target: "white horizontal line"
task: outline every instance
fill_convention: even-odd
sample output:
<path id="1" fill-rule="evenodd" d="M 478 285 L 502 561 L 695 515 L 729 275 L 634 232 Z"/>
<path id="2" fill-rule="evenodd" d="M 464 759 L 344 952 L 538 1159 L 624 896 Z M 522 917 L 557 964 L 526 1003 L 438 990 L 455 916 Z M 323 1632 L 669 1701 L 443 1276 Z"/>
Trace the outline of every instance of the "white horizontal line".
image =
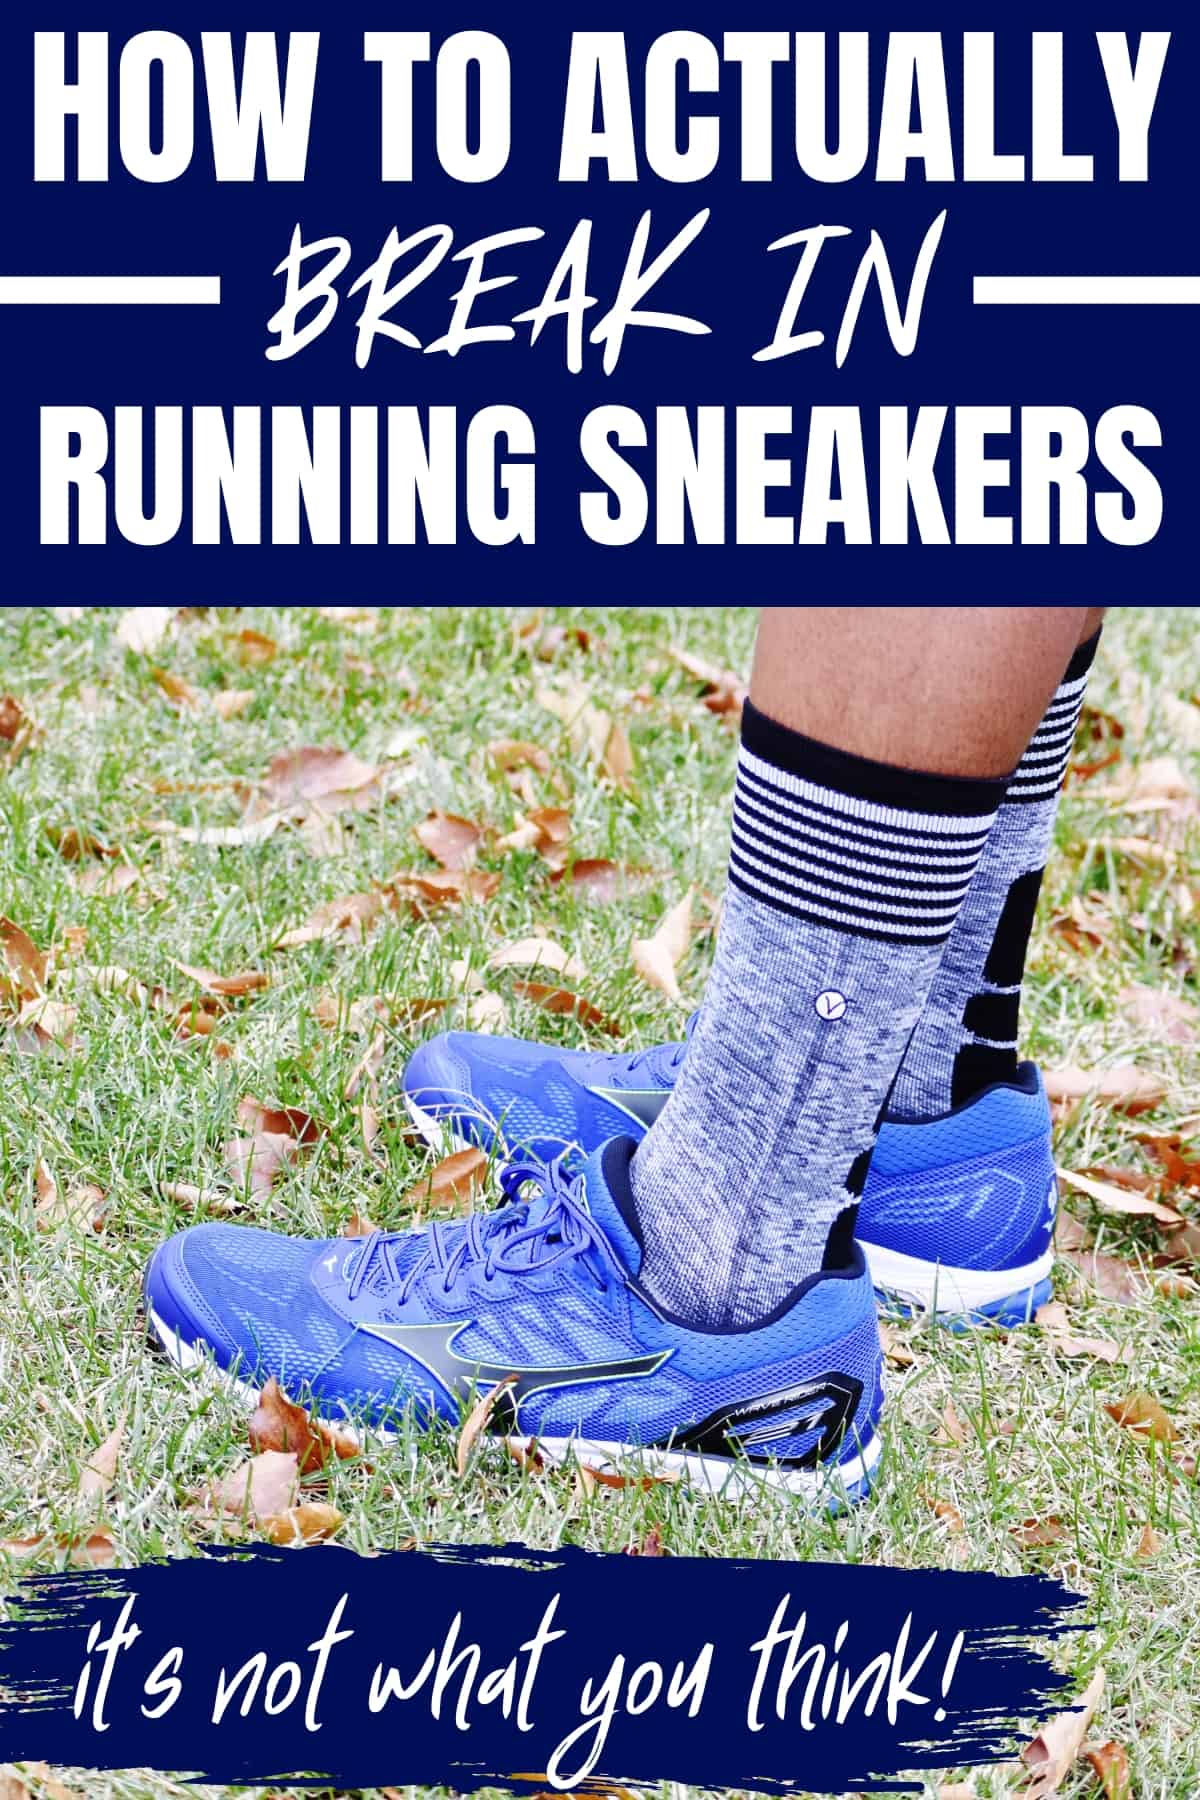
<path id="1" fill-rule="evenodd" d="M 0 305 L 219 305 L 221 297 L 220 276 L 131 276 L 89 275 L 63 276 L 31 275 L 27 276 L 0 276 Z"/>
<path id="2" fill-rule="evenodd" d="M 975 304 L 1067 304 L 1071 305 L 1200 304 L 1200 276 L 1070 276 L 1052 275 L 1030 276 L 977 276 L 973 276 L 973 300 Z"/>

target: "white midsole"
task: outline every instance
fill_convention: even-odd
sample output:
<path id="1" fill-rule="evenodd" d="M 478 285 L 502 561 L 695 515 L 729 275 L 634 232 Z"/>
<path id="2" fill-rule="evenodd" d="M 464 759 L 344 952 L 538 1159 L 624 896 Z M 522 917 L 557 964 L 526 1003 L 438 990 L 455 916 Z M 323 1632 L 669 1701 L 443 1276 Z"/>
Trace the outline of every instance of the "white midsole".
<path id="1" fill-rule="evenodd" d="M 969 1270 L 916 1258 L 860 1239 L 875 1287 L 923 1310 L 944 1313 L 972 1312 L 1030 1288 L 1050 1276 L 1053 1264 L 1052 1249 L 1030 1264 L 998 1271 Z"/>
<path id="2" fill-rule="evenodd" d="M 825 1467 L 799 1470 L 665 1449 L 644 1449 L 615 1442 L 568 1437 L 536 1438 L 534 1447 L 544 1460 L 557 1466 L 571 1462 L 606 1472 L 630 1472 L 632 1476 L 684 1479 L 711 1494 L 732 1498 L 762 1486 L 779 1487 L 814 1498 L 836 1497 L 842 1486 L 850 1494 L 868 1479 L 881 1457 L 882 1441 L 874 1431 L 855 1455 Z M 183 1371 L 206 1370 L 253 1408 L 260 1398 L 258 1389 L 220 1366 L 206 1350 L 184 1339 L 149 1306 L 147 1320 L 167 1356 Z M 316 1416 L 316 1422 L 363 1448 L 367 1438 L 347 1420 Z M 369 1436 L 385 1445 L 400 1435 L 387 1427 L 373 1427 Z M 529 1437 L 509 1435 L 504 1441 L 521 1456 L 529 1448 Z"/>
<path id="3" fill-rule="evenodd" d="M 945 1313 L 972 1312 L 1029 1288 L 1050 1276 L 1053 1263 L 1052 1249 L 1031 1264 L 999 1271 L 969 1270 L 914 1257 L 860 1239 L 870 1269 L 874 1286 L 921 1310 Z M 434 1149 L 467 1147 L 469 1141 L 454 1129 L 449 1120 L 439 1120 L 406 1095 L 409 1114 L 426 1142 Z"/>

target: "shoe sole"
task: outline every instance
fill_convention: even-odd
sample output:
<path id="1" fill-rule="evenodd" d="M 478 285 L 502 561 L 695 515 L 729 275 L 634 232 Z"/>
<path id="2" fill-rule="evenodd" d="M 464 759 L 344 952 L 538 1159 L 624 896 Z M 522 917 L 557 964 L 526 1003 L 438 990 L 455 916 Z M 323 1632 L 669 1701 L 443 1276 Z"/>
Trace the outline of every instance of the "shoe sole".
<path id="1" fill-rule="evenodd" d="M 881 1310 L 899 1316 L 931 1315 L 956 1330 L 988 1325 L 1004 1329 L 1028 1323 L 1041 1305 L 1051 1300 L 1052 1249 L 1031 1264 L 1000 1271 L 968 1270 L 905 1255 L 860 1238 Z M 414 1125 L 428 1145 L 435 1150 L 470 1148 L 470 1140 L 424 1109 L 406 1093 L 406 1104 Z"/>
<path id="2" fill-rule="evenodd" d="M 523 1461 L 532 1441 L 543 1460 L 556 1467 L 574 1465 L 604 1473 L 618 1473 L 630 1479 L 685 1481 L 704 1496 L 729 1499 L 747 1496 L 766 1487 L 787 1490 L 835 1513 L 867 1498 L 882 1454 L 882 1437 L 873 1429 L 854 1455 L 817 1469 L 796 1470 L 772 1465 L 758 1466 L 731 1459 L 665 1449 L 650 1449 L 575 1436 L 530 1439 L 527 1435 L 496 1436 Z M 146 1317 L 149 1332 L 168 1359 L 183 1372 L 203 1370 L 253 1408 L 258 1403 L 259 1389 L 218 1364 L 213 1356 L 180 1336 L 147 1302 Z M 400 1433 L 382 1425 L 365 1434 L 344 1418 L 330 1418 L 315 1413 L 314 1421 L 365 1449 L 369 1435 L 384 1445 L 395 1442 Z"/>

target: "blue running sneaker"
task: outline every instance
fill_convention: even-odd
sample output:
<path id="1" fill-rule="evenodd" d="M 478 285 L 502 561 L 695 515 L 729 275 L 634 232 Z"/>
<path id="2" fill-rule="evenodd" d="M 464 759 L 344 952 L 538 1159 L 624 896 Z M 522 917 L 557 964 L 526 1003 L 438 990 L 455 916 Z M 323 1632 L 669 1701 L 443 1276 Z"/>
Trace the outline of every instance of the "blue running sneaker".
<path id="1" fill-rule="evenodd" d="M 830 1506 L 863 1497 L 880 1454 L 881 1362 L 871 1281 L 860 1248 L 844 1233 L 832 1233 L 825 1268 L 802 1283 L 769 1318 L 750 1329 L 715 1332 L 691 1329 L 663 1314 L 640 1289 L 628 1170 L 635 1142 L 613 1139 L 581 1163 L 513 1163 L 503 1174 L 507 1202 L 491 1213 L 363 1239 L 299 1240 L 248 1227 L 209 1223 L 185 1230 L 157 1249 L 145 1276 L 145 1300 L 150 1331 L 181 1367 L 210 1358 L 232 1378 L 255 1386 L 271 1375 L 330 1423 L 357 1422 L 386 1433 L 410 1407 L 418 1423 L 459 1422 L 464 1405 L 493 1387 L 501 1389 L 490 1427 L 518 1444 L 535 1437 L 543 1458 L 688 1476 L 714 1492 L 772 1483 Z"/>
<path id="2" fill-rule="evenodd" d="M 904 1312 L 935 1312 L 955 1322 L 1011 1326 L 1026 1322 L 1049 1297 L 1057 1197 L 1048 1103 L 1036 1065 L 1023 1062 L 1010 1082 L 994 1084 L 941 1118 L 926 1122 L 887 1118 L 876 1143 L 856 1226 L 882 1302 Z M 640 1137 L 662 1111 L 686 1052 L 687 1040 L 626 1055 L 578 1052 L 517 1039 L 450 1031 L 429 1040 L 416 1049 L 403 1075 L 406 1100 L 415 1123 L 432 1145 L 475 1143 L 490 1151 L 551 1157 L 573 1144 L 588 1153 L 616 1131 Z"/>

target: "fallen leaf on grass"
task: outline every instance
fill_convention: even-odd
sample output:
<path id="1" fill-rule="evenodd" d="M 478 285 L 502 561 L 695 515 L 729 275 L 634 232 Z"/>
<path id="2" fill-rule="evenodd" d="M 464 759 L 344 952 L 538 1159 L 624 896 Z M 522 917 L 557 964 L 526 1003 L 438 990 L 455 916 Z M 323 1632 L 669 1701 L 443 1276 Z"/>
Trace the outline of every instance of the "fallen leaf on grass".
<path id="1" fill-rule="evenodd" d="M 198 710 L 202 703 L 202 694 L 191 682 L 169 670 L 156 666 L 151 669 L 152 678 L 160 690 L 172 705 L 187 710 Z"/>
<path id="2" fill-rule="evenodd" d="M 116 1547 L 110 1532 L 102 1530 L 79 1536 L 43 1535 L 0 1541 L 0 1553 L 20 1558 L 31 1557 L 51 1548 L 70 1552 L 70 1560 L 74 1566 L 85 1568 L 109 1568 L 116 1560 Z"/>
<path id="3" fill-rule="evenodd" d="M 211 848 L 242 848 L 265 842 L 284 822 L 287 815 L 282 811 L 260 816 L 241 825 L 219 826 L 181 826 L 168 819 L 155 819 L 147 822 L 147 828 L 160 836 L 172 837 L 185 844 Z"/>
<path id="4" fill-rule="evenodd" d="M 1037 1309 L 1034 1320 L 1049 1336 L 1056 1350 L 1066 1356 L 1086 1356 L 1111 1364 L 1123 1359 L 1123 1352 L 1115 1342 L 1105 1338 L 1078 1336 L 1071 1332 L 1068 1310 L 1061 1302 L 1050 1302 Z"/>
<path id="5" fill-rule="evenodd" d="M 660 1530 L 657 1526 L 652 1525 L 638 1545 L 630 1545 L 625 1554 L 649 1557 L 664 1557 L 669 1554 L 663 1541 Z"/>
<path id="6" fill-rule="evenodd" d="M 348 809 L 361 810 L 379 799 L 386 771 L 334 746 L 306 746 L 278 753 L 271 761 L 265 775 L 247 804 L 246 818 L 250 821 L 275 812 L 306 812 L 316 803 L 325 814 Z"/>
<path id="7" fill-rule="evenodd" d="M 115 634 L 116 642 L 124 648 L 138 654 L 145 654 L 158 647 L 174 619 L 174 609 L 169 607 L 139 607 L 125 611 L 118 622 Z"/>
<path id="8" fill-rule="evenodd" d="M 309 1114 L 298 1108 L 269 1106 L 248 1095 L 239 1104 L 236 1117 L 248 1134 L 229 1139 L 225 1146 L 226 1165 L 237 1191 L 261 1199 L 269 1193 L 278 1174 L 322 1135 L 322 1128 Z"/>
<path id="9" fill-rule="evenodd" d="M 563 869 L 556 871 L 551 878 L 554 882 L 569 881 L 572 891 L 597 904 L 609 904 L 617 898 L 625 871 L 614 861 L 604 858 L 583 858 L 575 861 L 569 870 Z"/>
<path id="10" fill-rule="evenodd" d="M 1116 923 L 1111 913 L 1096 906 L 1086 904 L 1079 895 L 1071 897 L 1067 911 L 1052 918 L 1049 924 L 1050 931 L 1063 938 L 1078 952 L 1087 953 L 1104 947 L 1108 944 Z"/>
<path id="11" fill-rule="evenodd" d="M 294 1454 L 299 1475 L 314 1472 L 332 1459 L 349 1460 L 359 1457 L 359 1445 L 346 1435 L 314 1419 L 305 1409 L 287 1398 L 276 1379 L 272 1376 L 260 1392 L 256 1409 L 249 1422 L 248 1431 L 251 1449 L 257 1453 L 268 1451 Z"/>
<path id="12" fill-rule="evenodd" d="M 1179 805 L 1188 802 L 1194 795 L 1193 784 L 1177 758 L 1169 755 L 1150 759 L 1126 771 L 1124 777 L 1108 785 L 1099 796 L 1107 803 L 1128 812 L 1151 809 L 1157 810 L 1164 803 Z"/>
<path id="13" fill-rule="evenodd" d="M 489 760 L 499 769 L 506 772 L 521 768 L 529 767 L 544 775 L 550 773 L 551 763 L 549 753 L 538 745 L 525 741 L 499 738 L 488 745 L 486 753 Z"/>
<path id="14" fill-rule="evenodd" d="M 1107 1183 L 1129 1192 L 1151 1194 L 1158 1188 L 1160 1178 L 1147 1172 L 1114 1165 L 1093 1165 L 1076 1173 L 1098 1182 Z"/>
<path id="15" fill-rule="evenodd" d="M 747 685 L 736 672 L 726 669 L 675 647 L 670 647 L 668 652 L 675 662 L 697 681 L 702 684 L 704 705 L 711 711 L 718 714 L 740 712 L 748 691 Z"/>
<path id="16" fill-rule="evenodd" d="M 238 632 L 234 641 L 235 654 L 243 666 L 252 667 L 264 666 L 272 661 L 277 651 L 277 644 L 272 638 L 252 628 L 243 628 Z"/>
<path id="17" fill-rule="evenodd" d="M 463 870 L 471 868 L 484 834 L 482 827 L 464 817 L 437 809 L 429 813 L 426 818 L 413 828 L 413 834 L 430 855 L 446 870 Z"/>
<path id="18" fill-rule="evenodd" d="M 244 970 L 229 976 L 222 976 L 206 968 L 187 965 L 172 958 L 173 965 L 210 995 L 235 998 L 270 987 L 270 976 L 264 971 Z"/>
<path id="19" fill-rule="evenodd" d="M 460 1202 L 469 1202 L 485 1178 L 488 1162 L 486 1154 L 477 1147 L 469 1147 L 450 1154 L 441 1160 L 403 1196 L 403 1203 L 412 1206 L 424 1202 L 438 1208 L 453 1208 Z"/>
<path id="20" fill-rule="evenodd" d="M 1068 1535 L 1067 1530 L 1060 1518 L 1052 1515 L 1044 1519 L 1027 1519 L 1019 1525 L 1010 1528 L 1010 1534 L 1022 1548 L 1039 1548 L 1052 1546 L 1060 1542 Z"/>
<path id="21" fill-rule="evenodd" d="M 472 995 L 467 1004 L 467 1027 L 471 1032 L 503 1033 L 507 1026 L 507 1011 L 503 998 L 497 993 L 484 991 Z"/>
<path id="22" fill-rule="evenodd" d="M 608 1035 L 620 1035 L 621 1027 L 582 995 L 553 985 L 530 981 L 516 980 L 513 984 L 514 994 L 550 1013 L 575 1017 L 583 1023 Z"/>
<path id="23" fill-rule="evenodd" d="M 0 696 L 0 738 L 10 743 L 17 739 L 28 722 L 28 717 L 20 703 L 13 695 L 6 693 Z"/>
<path id="24" fill-rule="evenodd" d="M 134 865 L 122 862 L 107 868 L 99 864 L 86 869 L 78 881 L 79 891 L 100 898 L 113 898 L 137 885 L 142 878 L 142 871 Z"/>
<path id="25" fill-rule="evenodd" d="M 1142 1194 L 1059 1167 L 1058 1179 L 1071 1188 L 1089 1197 L 1107 1214 L 1118 1216 L 1149 1216 L 1164 1224 L 1179 1224 L 1183 1222 L 1181 1214 L 1169 1207 Z"/>
<path id="26" fill-rule="evenodd" d="M 86 1497 L 104 1494 L 111 1486 L 117 1470 L 125 1429 L 125 1417 L 123 1413 L 115 1428 L 90 1455 L 82 1472 L 79 1487 L 80 1495 Z"/>
<path id="27" fill-rule="evenodd" d="M 654 1474 L 624 1475 L 613 1469 L 579 1463 L 576 1473 L 584 1476 L 593 1484 L 613 1490 L 621 1490 L 631 1487 L 646 1493 L 658 1485 L 676 1485 L 680 1478 L 676 1473 L 669 1471 Z"/>
<path id="28" fill-rule="evenodd" d="M 892 1324 L 886 1319 L 878 1318 L 878 1330 L 881 1348 L 884 1356 L 897 1367 L 907 1367 L 912 1365 L 915 1359 L 911 1349 Z"/>
<path id="29" fill-rule="evenodd" d="M 923 1497 L 929 1509 L 946 1527 L 949 1532 L 955 1535 L 965 1535 L 965 1525 L 960 1511 L 950 1502 L 940 1498 L 927 1495 Z"/>
<path id="30" fill-rule="evenodd" d="M 332 1504 L 325 1502 L 306 1502 L 291 1507 L 281 1513 L 264 1517 L 259 1521 L 264 1537 L 273 1544 L 285 1546 L 324 1541 L 335 1534 L 344 1522 L 344 1515 Z"/>
<path id="31" fill-rule="evenodd" d="M 246 1516 L 255 1524 L 289 1511 L 296 1502 L 299 1482 L 297 1454 L 266 1450 L 253 1455 L 225 1476 L 209 1484 L 202 1497 L 212 1509 L 236 1516 Z"/>
<path id="32" fill-rule="evenodd" d="M 25 1002 L 20 1008 L 13 1023 L 13 1031 L 19 1048 L 23 1050 L 38 1050 L 53 1045 L 69 1049 L 75 1046 L 74 1026 L 77 1016 L 77 1008 L 49 998 L 33 998 Z"/>
<path id="33" fill-rule="evenodd" d="M 8 917 L 0 917 L 0 979 L 3 985 L 3 997 L 12 1003 L 32 998 L 42 992 L 46 976 L 46 956 L 23 929 Z"/>
<path id="34" fill-rule="evenodd" d="M 224 1212 L 232 1210 L 232 1204 L 228 1195 L 217 1189 L 206 1188 L 192 1183 L 163 1181 L 160 1185 L 160 1190 L 165 1197 L 190 1210 L 202 1208 Z"/>
<path id="35" fill-rule="evenodd" d="M 369 1236 L 377 1229 L 374 1223 L 366 1214 L 355 1211 L 345 1223 L 339 1235 L 346 1238 L 361 1238 Z"/>
<path id="36" fill-rule="evenodd" d="M 567 729 L 570 743 L 576 754 L 586 754 L 594 762 L 602 762 L 613 727 L 611 716 L 592 704 L 590 689 L 584 683 L 574 681 L 554 687 L 539 687 L 534 695 L 539 704 L 558 718 Z"/>
<path id="37" fill-rule="evenodd" d="M 1154 1556 L 1160 1551 L 1162 1544 L 1161 1535 L 1147 1522 L 1143 1527 L 1135 1554 L 1138 1559 L 1147 1559 Z"/>
<path id="38" fill-rule="evenodd" d="M 383 906 L 383 897 L 377 890 L 340 897 L 319 905 L 302 925 L 292 928 L 275 941 L 275 949 L 283 949 L 354 934 L 364 937 L 380 916 Z"/>
<path id="39" fill-rule="evenodd" d="M 1145 1293 L 1145 1284 L 1138 1270 L 1122 1260 L 1092 1249 L 1060 1248 L 1058 1252 L 1063 1259 L 1071 1264 L 1090 1281 L 1104 1298 L 1127 1304 L 1140 1298 Z"/>
<path id="40" fill-rule="evenodd" d="M 1146 1441 L 1169 1443 L 1178 1441 L 1179 1434 L 1159 1400 L 1153 1395 L 1144 1391 L 1135 1391 L 1119 1401 L 1106 1403 L 1104 1409 L 1115 1422 Z"/>
<path id="41" fill-rule="evenodd" d="M 935 1441 L 939 1443 L 961 1445 L 967 1441 L 968 1429 L 959 1416 L 952 1400 L 948 1400 L 943 1410 Z"/>
<path id="42" fill-rule="evenodd" d="M 1103 1668 L 1098 1668 L 1077 1703 L 1078 1710 L 1062 1711 L 1044 1725 L 1022 1752 L 1022 1759 L 1033 1774 L 1033 1779 L 1022 1795 L 1022 1800 L 1045 1800 L 1058 1791 L 1080 1751 L 1104 1689 L 1105 1675 Z"/>
<path id="43" fill-rule="evenodd" d="M 1133 1792 L 1127 1754 L 1123 1746 L 1113 1740 L 1101 1746 L 1087 1746 L 1083 1753 L 1100 1783 L 1104 1800 L 1132 1800 Z"/>
<path id="44" fill-rule="evenodd" d="M 256 697 L 256 690 L 224 689 L 214 692 L 211 696 L 212 705 L 222 719 L 227 721 L 240 715 L 248 709 Z"/>
<path id="45" fill-rule="evenodd" d="M 1165 1079 L 1126 1063 L 1104 1069 L 1086 1070 L 1072 1065 L 1043 1071 L 1047 1097 L 1053 1102 L 1076 1102 L 1088 1097 L 1132 1116 L 1153 1108 L 1167 1095 Z"/>
<path id="46" fill-rule="evenodd" d="M 578 979 L 586 977 L 587 970 L 579 960 L 551 939 L 540 937 L 531 937 L 498 949 L 489 959 L 488 967 L 495 969 L 514 967 L 534 968 L 538 967 Z"/>
<path id="47" fill-rule="evenodd" d="M 431 873 L 411 872 L 398 872 L 391 877 L 386 885 L 389 893 L 398 901 L 406 900 L 414 912 L 421 913 L 431 909 L 457 904 L 466 899 L 481 903 L 491 899 L 499 888 L 501 877 L 497 872 L 475 870 L 469 871 L 445 870 Z"/>
<path id="48" fill-rule="evenodd" d="M 94 858 L 110 858 L 119 854 L 117 849 L 106 845 L 92 833 L 74 826 L 61 827 L 46 825 L 45 834 L 64 860 L 75 862 Z"/>
<path id="49" fill-rule="evenodd" d="M 692 894 L 691 889 L 682 900 L 664 915 L 655 933 L 648 939 L 633 938 L 631 946 L 631 959 L 635 970 L 646 983 L 676 1000 L 682 998 L 675 972 L 676 966 L 686 952 L 691 930 Z"/>
<path id="50" fill-rule="evenodd" d="M 602 761 L 603 772 L 620 788 L 628 789 L 631 783 L 635 765 L 634 753 L 626 731 L 619 721 L 614 721 L 607 738 Z"/>
<path id="51" fill-rule="evenodd" d="M 514 1376 L 496 1384 L 478 1399 L 465 1420 L 459 1435 L 456 1448 L 456 1473 L 460 1478 L 465 1475 L 471 1452 L 488 1425 L 492 1414 L 499 1400 L 516 1382 Z"/>
<path id="52" fill-rule="evenodd" d="M 1122 988 L 1118 996 L 1119 1004 L 1132 1020 L 1150 1030 L 1158 1037 L 1174 1043 L 1190 1044 L 1195 1042 L 1200 1028 L 1200 1013 L 1194 1005 L 1177 995 L 1140 984 Z"/>
<path id="53" fill-rule="evenodd" d="M 572 818 L 568 809 L 555 806 L 544 806 L 531 809 L 513 831 L 497 840 L 496 849 L 501 853 L 526 849 L 536 850 L 557 874 L 565 867 Z"/>
<path id="54" fill-rule="evenodd" d="M 1138 1140 L 1147 1148 L 1164 1169 L 1164 1179 L 1169 1187 L 1200 1188 L 1200 1159 L 1190 1160 L 1182 1154 L 1183 1140 L 1179 1133 L 1140 1133 Z"/>

